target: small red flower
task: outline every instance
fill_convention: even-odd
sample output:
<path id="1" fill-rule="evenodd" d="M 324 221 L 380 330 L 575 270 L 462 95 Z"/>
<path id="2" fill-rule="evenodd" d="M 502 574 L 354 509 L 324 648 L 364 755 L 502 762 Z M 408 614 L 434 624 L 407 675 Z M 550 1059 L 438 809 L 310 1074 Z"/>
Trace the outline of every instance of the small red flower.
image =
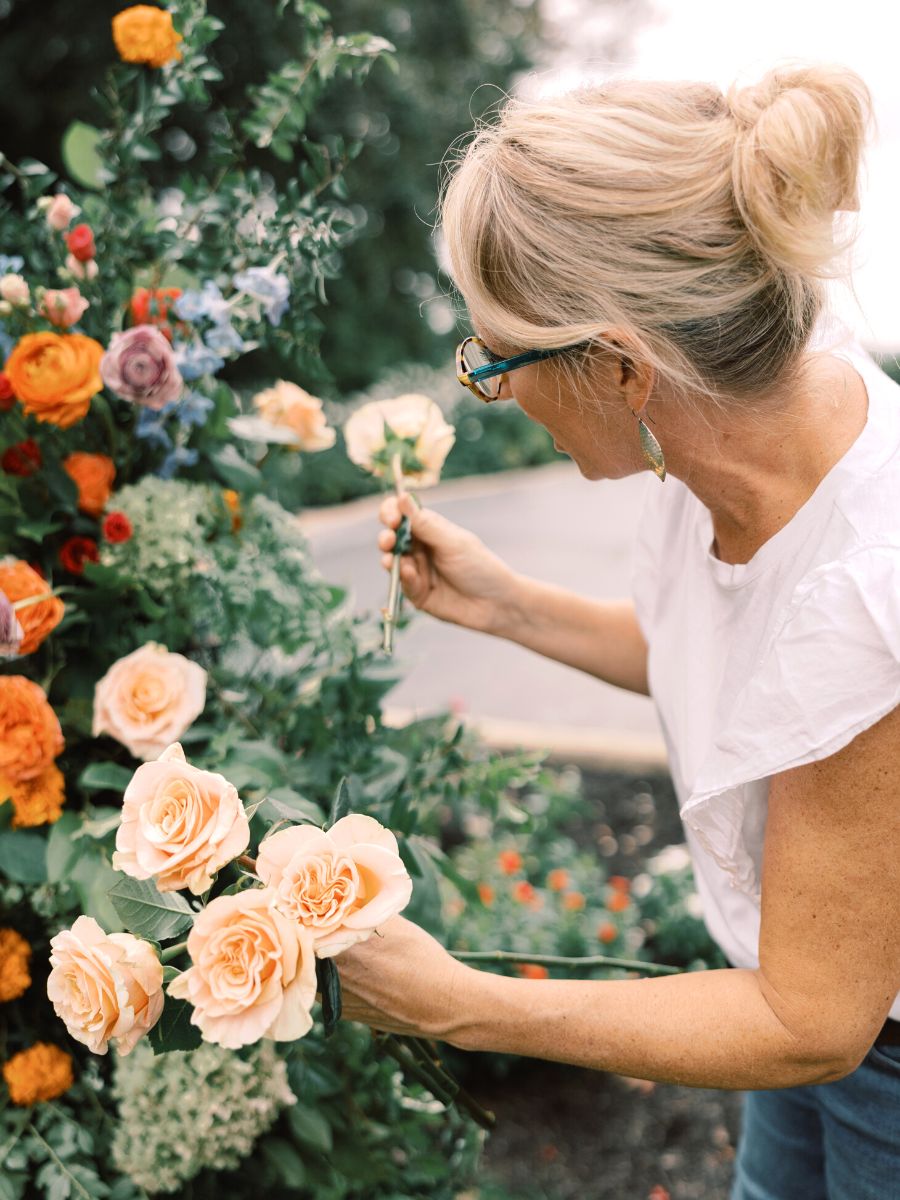
<path id="1" fill-rule="evenodd" d="M 516 965 L 515 971 L 523 978 L 530 979 L 546 979 L 550 976 L 548 969 L 542 965 L 531 963 L 522 963 Z"/>
<path id="2" fill-rule="evenodd" d="M 569 885 L 569 872 L 563 868 L 557 868 L 549 872 L 547 878 L 547 886 L 553 891 L 564 891 Z"/>
<path id="3" fill-rule="evenodd" d="M 133 527 L 127 516 L 119 511 L 113 511 L 108 513 L 103 522 L 103 536 L 109 543 L 114 544 L 126 542 L 132 537 Z"/>
<path id="4" fill-rule="evenodd" d="M 546 1163 L 553 1163 L 559 1158 L 559 1149 L 554 1143 L 548 1143 L 540 1146 L 540 1158 Z"/>
<path id="5" fill-rule="evenodd" d="M 499 854 L 497 862 L 502 872 L 507 875 L 512 875 L 519 871 L 522 866 L 522 859 L 520 854 L 514 850 L 505 850 Z"/>
<path id="6" fill-rule="evenodd" d="M 479 897 L 483 905 L 489 907 L 493 905 L 495 898 L 495 889 L 489 884 L 482 882 L 477 885 Z"/>
<path id="7" fill-rule="evenodd" d="M 13 408 L 16 402 L 16 398 L 9 378 L 4 372 L 0 372 L 0 411 L 8 411 Z"/>
<path id="8" fill-rule="evenodd" d="M 42 455 L 39 445 L 32 439 L 27 439 L 8 448 L 0 458 L 0 466 L 5 473 L 17 476 L 26 477 L 35 473 L 42 465 Z"/>
<path id="9" fill-rule="evenodd" d="M 75 536 L 68 539 L 60 548 L 59 557 L 63 568 L 73 574 L 82 574 L 86 561 L 95 563 L 99 561 L 99 550 L 96 542 L 91 538 L 80 536 Z"/>
<path id="10" fill-rule="evenodd" d="M 630 904 L 629 897 L 623 893 L 616 891 L 610 898 L 607 903 L 607 908 L 613 912 L 620 912 L 628 908 Z"/>
<path id="11" fill-rule="evenodd" d="M 583 893 L 576 891 L 571 891 L 564 894 L 563 898 L 563 906 L 566 911 L 582 911 L 586 906 L 586 899 Z"/>
<path id="12" fill-rule="evenodd" d="M 616 891 L 624 893 L 628 893 L 630 889 L 630 880 L 624 876 L 618 875 L 612 875 L 608 881 L 608 885 Z"/>
<path id="13" fill-rule="evenodd" d="M 532 884 L 527 881 L 518 881 L 513 888 L 513 898 L 518 902 L 524 904 L 530 904 L 534 902 L 536 898 L 536 893 Z"/>
<path id="14" fill-rule="evenodd" d="M 648 1200 L 671 1200 L 669 1191 L 661 1185 L 654 1185 L 648 1195 Z"/>
<path id="15" fill-rule="evenodd" d="M 599 925 L 597 932 L 597 939 L 606 945 L 615 941 L 618 935 L 618 931 L 615 925 L 609 922 L 604 922 Z"/>
<path id="16" fill-rule="evenodd" d="M 67 247 L 74 258 L 81 262 L 91 261 L 96 255 L 96 249 L 93 232 L 88 224 L 82 223 L 77 225 L 70 231 L 64 235 Z"/>

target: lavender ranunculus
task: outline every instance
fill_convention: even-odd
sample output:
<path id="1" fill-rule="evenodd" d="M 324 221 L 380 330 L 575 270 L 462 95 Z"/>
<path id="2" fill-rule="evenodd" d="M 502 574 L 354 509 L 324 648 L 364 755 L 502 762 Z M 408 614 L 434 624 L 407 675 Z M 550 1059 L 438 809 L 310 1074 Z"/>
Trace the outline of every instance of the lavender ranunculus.
<path id="1" fill-rule="evenodd" d="M 5 593 L 0 590 L 0 660 L 14 658 L 19 655 L 21 643 L 24 637 L 24 632 L 21 625 L 16 616 L 13 604 Z"/>
<path id="2" fill-rule="evenodd" d="M 159 329 L 152 325 L 143 324 L 112 335 L 108 348 L 100 363 L 100 370 L 104 383 L 119 396 L 143 407 L 158 411 L 181 396 L 183 382 L 171 346 Z"/>

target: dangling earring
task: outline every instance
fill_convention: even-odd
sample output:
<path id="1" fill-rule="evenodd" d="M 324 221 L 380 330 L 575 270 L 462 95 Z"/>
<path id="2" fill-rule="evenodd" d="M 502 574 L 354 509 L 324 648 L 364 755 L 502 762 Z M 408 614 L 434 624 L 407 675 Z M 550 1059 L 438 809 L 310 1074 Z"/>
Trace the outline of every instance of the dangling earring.
<path id="1" fill-rule="evenodd" d="M 638 414 L 632 413 L 637 417 L 641 448 L 645 459 L 649 466 L 661 481 L 666 480 L 666 469 L 663 451 L 656 437 Z"/>

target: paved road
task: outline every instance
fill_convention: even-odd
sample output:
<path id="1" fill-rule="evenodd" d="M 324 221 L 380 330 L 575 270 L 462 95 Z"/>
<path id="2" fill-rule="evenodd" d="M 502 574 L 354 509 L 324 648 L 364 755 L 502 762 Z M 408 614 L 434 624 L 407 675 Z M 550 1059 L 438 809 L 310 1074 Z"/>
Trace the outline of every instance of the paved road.
<path id="1" fill-rule="evenodd" d="M 516 570 L 599 598 L 628 595 L 632 544 L 639 521 L 645 487 L 659 484 L 649 473 L 618 481 L 587 482 L 570 462 L 537 469 L 451 482 L 425 493 L 425 502 L 452 520 L 474 531 Z M 403 679 L 388 696 L 389 706 L 422 714 L 452 707 L 473 716 L 528 723 L 658 744 L 659 728 L 650 700 L 614 688 L 512 644 L 415 614 L 411 625 L 397 638 L 396 657 Z M 307 512 L 301 519 L 317 566 L 329 581 L 348 588 L 354 608 L 377 616 L 386 596 L 387 575 L 380 566 L 376 543 L 378 498 L 371 498 L 337 509 Z"/>

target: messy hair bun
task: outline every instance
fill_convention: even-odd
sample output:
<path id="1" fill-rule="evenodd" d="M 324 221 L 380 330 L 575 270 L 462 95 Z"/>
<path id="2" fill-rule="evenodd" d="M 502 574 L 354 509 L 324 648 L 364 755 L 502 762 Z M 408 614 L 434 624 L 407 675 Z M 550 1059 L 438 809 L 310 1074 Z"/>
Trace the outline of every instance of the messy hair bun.
<path id="1" fill-rule="evenodd" d="M 711 83 L 616 80 L 540 101 L 509 100 L 494 121 L 484 124 L 449 172 L 441 198 L 441 219 L 456 284 L 472 312 L 507 348 L 553 348 L 585 342 L 610 349 L 604 333 L 614 327 L 627 331 L 633 348 L 671 384 L 722 402 L 769 391 L 798 362 L 823 303 L 823 284 L 843 243 L 834 234 L 836 211 L 856 207 L 857 175 L 871 102 L 862 79 L 841 66 L 800 66 L 772 71 L 755 85 L 723 92 Z"/>

